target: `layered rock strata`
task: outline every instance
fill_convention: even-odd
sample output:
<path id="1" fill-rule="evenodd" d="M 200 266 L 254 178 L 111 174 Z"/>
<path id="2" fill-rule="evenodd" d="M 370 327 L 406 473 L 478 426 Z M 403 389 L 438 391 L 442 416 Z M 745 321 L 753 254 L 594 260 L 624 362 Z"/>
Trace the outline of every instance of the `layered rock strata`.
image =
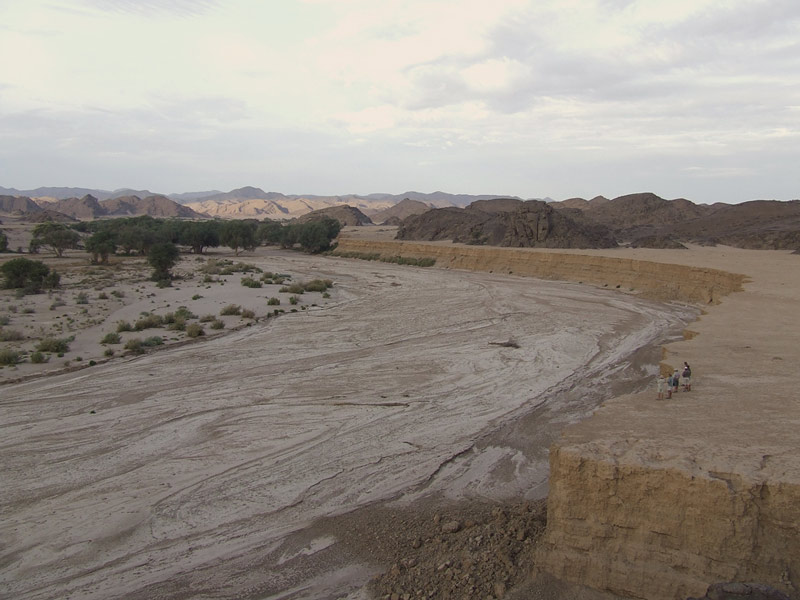
<path id="1" fill-rule="evenodd" d="M 340 254 L 350 253 L 368 255 L 378 254 L 386 258 L 401 256 L 409 258 L 435 258 L 437 267 L 452 268 L 514 274 L 548 279 L 581 282 L 638 293 L 657 299 L 709 304 L 717 303 L 720 298 L 732 292 L 741 290 L 746 276 L 709 268 L 670 264 L 606 256 L 515 248 L 478 247 L 445 243 L 428 243 L 355 239 L 343 237 L 339 242 L 336 252 Z"/>

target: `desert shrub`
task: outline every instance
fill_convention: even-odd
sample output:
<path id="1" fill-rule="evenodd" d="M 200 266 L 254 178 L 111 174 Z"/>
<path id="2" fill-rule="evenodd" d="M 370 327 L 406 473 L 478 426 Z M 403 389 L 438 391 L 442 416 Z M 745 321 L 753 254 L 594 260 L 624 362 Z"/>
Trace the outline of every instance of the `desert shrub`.
<path id="1" fill-rule="evenodd" d="M 242 310 L 241 315 L 242 318 L 247 319 L 253 319 L 255 318 L 255 314 L 253 310 L 245 309 L 247 310 Z"/>
<path id="2" fill-rule="evenodd" d="M 30 356 L 31 363 L 36 364 L 41 364 L 46 362 L 50 359 L 43 352 L 39 351 L 34 351 Z"/>
<path id="3" fill-rule="evenodd" d="M 175 317 L 185 319 L 183 320 L 197 318 L 197 316 L 193 313 L 185 306 L 180 306 L 175 312 Z"/>
<path id="4" fill-rule="evenodd" d="M 267 305 L 273 306 L 276 305 L 280 305 L 280 299 L 276 297 L 272 297 L 267 301 Z"/>
<path id="5" fill-rule="evenodd" d="M 186 320 L 181 317 L 175 317 L 170 323 L 167 330 L 176 331 L 184 331 L 186 327 Z"/>
<path id="6" fill-rule="evenodd" d="M 139 338 L 132 338 L 127 341 L 124 347 L 124 349 L 133 353 L 138 354 L 144 353 L 145 351 L 142 340 Z"/>
<path id="7" fill-rule="evenodd" d="M 47 352 L 61 354 L 68 352 L 69 348 L 68 340 L 59 338 L 45 337 L 36 346 L 36 350 L 43 352 Z"/>
<path id="8" fill-rule="evenodd" d="M 20 361 L 20 353 L 16 351 L 6 348 L 0 350 L 0 365 L 8 366 L 15 365 Z"/>
<path id="9" fill-rule="evenodd" d="M 106 357 L 110 357 L 114 356 L 115 352 L 113 349 L 109 348 L 105 350 L 104 354 Z"/>
<path id="10" fill-rule="evenodd" d="M 22 314 L 34 314 L 36 310 L 31 307 L 25 307 L 22 312 L 24 313 Z"/>
<path id="11" fill-rule="evenodd" d="M 241 313 L 241 306 L 232 304 L 221 309 L 220 314 L 221 316 L 240 315 Z"/>
<path id="12" fill-rule="evenodd" d="M 75 300 L 76 304 L 88 304 L 89 300 L 87 293 L 82 291 L 77 294 L 76 293 Z"/>
<path id="13" fill-rule="evenodd" d="M 323 292 L 322 297 L 322 298 L 327 299 L 329 299 L 331 297 L 330 293 L 326 292 Z"/>
<path id="14" fill-rule="evenodd" d="M 128 332 L 133 331 L 133 327 L 128 321 L 118 320 L 116 331 L 119 333 L 124 332 Z"/>
<path id="15" fill-rule="evenodd" d="M 98 296 L 97 298 L 100 300 L 105 300 L 109 298 L 107 294 L 105 292 L 101 292 Z"/>
<path id="16" fill-rule="evenodd" d="M 193 338 L 204 336 L 205 332 L 201 325 L 197 323 L 192 323 L 186 327 L 186 333 L 188 337 Z"/>
<path id="17" fill-rule="evenodd" d="M 209 314 L 209 315 L 200 316 L 199 321 L 202 323 L 206 323 L 211 322 L 216 320 L 216 316 L 214 315 Z"/>
<path id="18" fill-rule="evenodd" d="M 224 328 L 225 327 L 225 323 L 221 320 L 217 319 L 214 319 L 210 324 L 210 328 L 215 330 L 219 330 Z"/>
<path id="19" fill-rule="evenodd" d="M 293 283 L 288 286 L 283 287 L 278 291 L 284 292 L 284 291 L 289 293 L 296 294 L 300 294 L 304 293 L 305 289 L 302 283 Z"/>
<path id="20" fill-rule="evenodd" d="M 105 335 L 102 339 L 100 343 L 103 344 L 117 344 L 121 343 L 121 338 L 119 333 L 114 332 L 110 332 Z"/>
<path id="21" fill-rule="evenodd" d="M 43 288 L 50 288 L 57 287 L 58 281 L 49 276 L 56 271 L 50 270 L 43 262 L 31 260 L 22 257 L 9 260 L 0 267 L 0 271 L 5 278 L 4 287 L 11 289 L 20 289 L 23 294 L 30 293 L 37 293 Z"/>
<path id="22" fill-rule="evenodd" d="M 291 305 L 295 305 L 298 304 L 299 299 L 295 296 L 291 296 L 289 299 L 289 301 Z"/>
<path id="23" fill-rule="evenodd" d="M 144 316 L 137 320 L 134 324 L 134 329 L 137 331 L 141 331 L 145 329 L 152 328 L 157 328 L 163 326 L 163 319 L 160 315 L 154 314 L 149 314 Z"/>
<path id="24" fill-rule="evenodd" d="M 0 342 L 19 341 L 25 339 L 25 336 L 19 331 L 12 329 L 0 329 Z"/>
<path id="25" fill-rule="evenodd" d="M 49 310 L 54 310 L 65 305 L 65 302 L 60 298 L 56 298 L 51 304 L 49 308 L 51 309 Z"/>
<path id="26" fill-rule="evenodd" d="M 328 279 L 323 280 L 321 279 L 315 279 L 308 282 L 303 283 L 302 286 L 305 291 L 312 292 L 325 292 L 329 288 L 333 286 L 333 282 Z"/>
<path id="27" fill-rule="evenodd" d="M 248 276 L 241 279 L 241 284 L 246 287 L 253 288 L 262 288 L 262 283 L 260 281 Z"/>
<path id="28" fill-rule="evenodd" d="M 118 290 L 112 290 L 111 295 L 117 298 L 121 298 L 125 297 L 125 295 L 124 291 Z"/>
<path id="29" fill-rule="evenodd" d="M 202 298 L 203 296 L 199 294 L 194 294 L 191 299 L 194 300 L 198 300 Z"/>
<path id="30" fill-rule="evenodd" d="M 151 336 L 142 341 L 142 346 L 148 347 L 152 347 L 159 346 L 164 344 L 163 338 L 159 336 Z"/>
<path id="31" fill-rule="evenodd" d="M 0 315 L 0 326 L 4 326 L 9 324 L 10 322 L 10 317 L 7 315 Z"/>

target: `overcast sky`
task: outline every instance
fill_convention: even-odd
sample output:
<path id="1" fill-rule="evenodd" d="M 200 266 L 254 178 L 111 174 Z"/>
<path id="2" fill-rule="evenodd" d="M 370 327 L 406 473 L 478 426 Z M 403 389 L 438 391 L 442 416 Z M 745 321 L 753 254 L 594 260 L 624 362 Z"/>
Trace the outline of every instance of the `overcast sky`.
<path id="1" fill-rule="evenodd" d="M 253 186 L 289 194 L 330 194 L 419 191 L 564 198 L 651 191 L 667 198 L 685 197 L 699 203 L 800 198 L 800 0 L 0 0 L 0 186 L 24 189 L 45 186 L 148 189 L 164 193 Z"/>

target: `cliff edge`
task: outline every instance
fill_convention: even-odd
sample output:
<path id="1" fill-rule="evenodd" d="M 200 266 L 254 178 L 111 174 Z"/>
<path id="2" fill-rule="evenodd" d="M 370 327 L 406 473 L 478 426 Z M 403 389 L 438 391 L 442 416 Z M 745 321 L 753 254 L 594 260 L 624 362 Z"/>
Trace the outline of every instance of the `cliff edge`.
<path id="1" fill-rule="evenodd" d="M 694 372 L 692 391 L 675 394 L 671 400 L 656 401 L 656 389 L 609 400 L 591 418 L 568 428 L 551 450 L 547 529 L 535 562 L 537 569 L 561 579 L 625 597 L 670 600 L 702 595 L 710 583 L 725 581 L 756 581 L 774 586 L 795 598 L 800 597 L 800 403 L 796 389 L 797 341 L 800 337 L 796 299 L 800 293 L 799 257 L 784 251 L 754 251 L 723 247 L 682 250 L 623 249 L 581 251 L 479 248 L 439 243 L 416 243 L 342 238 L 338 251 L 436 259 L 439 267 L 474 269 L 591 283 L 658 298 L 703 304 L 710 306 L 681 341 L 664 347 L 662 372 L 689 362 Z"/>

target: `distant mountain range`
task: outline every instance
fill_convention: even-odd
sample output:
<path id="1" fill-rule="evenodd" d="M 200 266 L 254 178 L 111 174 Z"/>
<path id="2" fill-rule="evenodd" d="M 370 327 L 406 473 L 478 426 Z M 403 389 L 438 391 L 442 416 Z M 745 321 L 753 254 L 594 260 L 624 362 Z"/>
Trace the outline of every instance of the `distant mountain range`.
<path id="1" fill-rule="evenodd" d="M 33 190 L 0 189 L 0 213 L 24 215 L 31 219 L 89 219 L 144 215 L 159 217 L 241 219 L 245 218 L 285 220 L 331 216 L 345 223 L 401 225 L 400 236 L 406 239 L 454 239 L 467 242 L 518 246 L 577 247 L 606 247 L 617 243 L 659 248 L 680 247 L 685 242 L 708 244 L 718 243 L 749 248 L 786 248 L 800 250 L 800 199 L 786 202 L 759 200 L 733 205 L 719 203 L 711 205 L 696 204 L 684 198 L 668 200 L 651 193 L 631 194 L 610 199 L 598 195 L 592 199 L 572 198 L 562 201 L 534 200 L 488 195 L 449 194 L 445 192 L 324 196 L 314 195 L 288 195 L 252 187 L 243 187 L 225 193 L 217 190 L 166 195 L 127 189 L 112 192 L 79 188 L 40 187 Z"/>

